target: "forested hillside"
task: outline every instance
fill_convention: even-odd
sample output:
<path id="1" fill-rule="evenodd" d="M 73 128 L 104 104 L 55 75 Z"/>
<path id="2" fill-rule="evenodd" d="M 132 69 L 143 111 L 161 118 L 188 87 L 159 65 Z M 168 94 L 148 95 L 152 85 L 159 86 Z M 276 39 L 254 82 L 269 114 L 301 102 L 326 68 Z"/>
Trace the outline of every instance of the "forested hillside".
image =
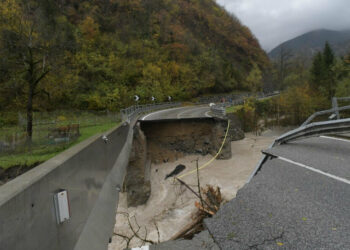
<path id="1" fill-rule="evenodd" d="M 139 94 L 142 102 L 146 102 L 153 94 L 160 102 L 170 95 L 179 100 L 193 97 L 204 93 L 221 92 L 242 89 L 258 91 L 260 86 L 257 82 L 261 77 L 261 73 L 269 64 L 268 58 L 248 28 L 240 24 L 239 20 L 229 14 L 212 0 L 48 0 L 2 0 L 0 6 L 0 110 L 24 110 L 33 104 L 34 110 L 51 110 L 59 108 L 70 108 L 100 110 L 104 109 L 117 110 L 132 103 L 132 95 Z"/>

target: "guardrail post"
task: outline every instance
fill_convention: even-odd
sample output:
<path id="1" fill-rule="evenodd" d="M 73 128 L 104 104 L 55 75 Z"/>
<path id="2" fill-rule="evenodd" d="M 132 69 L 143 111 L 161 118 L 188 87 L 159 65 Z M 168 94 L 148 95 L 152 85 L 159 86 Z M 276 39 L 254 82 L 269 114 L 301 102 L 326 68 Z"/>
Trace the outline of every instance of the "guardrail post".
<path id="1" fill-rule="evenodd" d="M 340 119 L 340 115 L 339 113 L 338 106 L 337 97 L 333 97 L 332 100 L 332 106 L 335 111 L 335 112 L 337 119 Z"/>

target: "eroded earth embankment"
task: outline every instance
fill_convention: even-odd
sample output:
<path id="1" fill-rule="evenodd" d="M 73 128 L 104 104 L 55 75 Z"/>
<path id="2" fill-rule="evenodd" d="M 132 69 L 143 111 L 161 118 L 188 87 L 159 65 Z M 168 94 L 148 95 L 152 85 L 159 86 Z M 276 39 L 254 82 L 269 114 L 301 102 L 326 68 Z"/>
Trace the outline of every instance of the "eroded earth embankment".
<path id="1" fill-rule="evenodd" d="M 171 120 L 139 121 L 134 130 L 134 136 L 132 150 L 127 173 L 124 184 L 124 189 L 127 193 L 128 206 L 138 206 L 146 203 L 150 195 L 151 190 L 150 169 L 151 164 L 157 164 L 175 161 L 187 155 L 195 154 L 202 155 L 210 154 L 214 156 L 219 152 L 217 159 L 227 159 L 231 158 L 231 141 L 244 138 L 244 133 L 240 130 L 240 126 L 232 117 L 228 127 L 228 120 L 216 118 L 190 118 L 192 119 Z M 224 143 L 227 128 L 229 128 L 227 137 Z M 219 151 L 224 141 L 223 148 Z"/>

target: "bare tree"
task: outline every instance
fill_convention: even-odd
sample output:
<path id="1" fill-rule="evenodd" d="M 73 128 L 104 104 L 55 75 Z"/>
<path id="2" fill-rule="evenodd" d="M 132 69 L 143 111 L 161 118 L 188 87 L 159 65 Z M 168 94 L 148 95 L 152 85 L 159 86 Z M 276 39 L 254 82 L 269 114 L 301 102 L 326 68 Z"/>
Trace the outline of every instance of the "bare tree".
<path id="1" fill-rule="evenodd" d="M 287 76 L 288 67 L 290 66 L 290 60 L 292 56 L 292 50 L 287 48 L 286 47 L 282 45 L 280 48 L 279 54 L 278 57 L 278 80 L 280 87 L 280 89 L 282 85 L 286 76 Z"/>
<path id="2" fill-rule="evenodd" d="M 35 96 L 44 90 L 38 91 L 38 85 L 49 73 L 58 60 L 58 56 L 62 54 L 62 44 L 60 40 L 60 30 L 55 22 L 55 12 L 57 10 L 55 1 L 51 0 L 20 1 L 12 0 L 2 3 L 0 10 L 0 48 L 0 55 L 7 60 L 9 66 L 9 70 L 8 74 L 17 81 L 21 82 L 22 90 L 27 95 L 26 102 L 27 124 L 26 128 L 27 134 L 27 143 L 32 143 L 33 125 L 33 102 Z"/>

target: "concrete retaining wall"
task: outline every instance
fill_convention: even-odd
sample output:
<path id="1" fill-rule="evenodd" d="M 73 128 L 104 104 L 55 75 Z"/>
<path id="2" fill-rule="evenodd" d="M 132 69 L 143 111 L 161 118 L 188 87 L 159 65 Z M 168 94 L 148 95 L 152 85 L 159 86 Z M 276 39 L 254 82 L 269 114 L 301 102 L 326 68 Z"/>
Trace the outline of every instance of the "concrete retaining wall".
<path id="1" fill-rule="evenodd" d="M 62 250 L 77 249 L 75 250 L 106 249 L 115 223 L 115 212 L 119 194 L 117 187 L 121 187 L 125 174 L 131 147 L 133 130 L 127 125 L 118 127 L 107 134 L 108 140 L 107 144 L 98 136 L 88 139 L 0 187 L 0 250 L 53 250 L 57 249 Z M 61 189 L 67 189 L 69 197 L 71 219 L 61 224 L 57 224 L 53 199 L 54 193 Z"/>

